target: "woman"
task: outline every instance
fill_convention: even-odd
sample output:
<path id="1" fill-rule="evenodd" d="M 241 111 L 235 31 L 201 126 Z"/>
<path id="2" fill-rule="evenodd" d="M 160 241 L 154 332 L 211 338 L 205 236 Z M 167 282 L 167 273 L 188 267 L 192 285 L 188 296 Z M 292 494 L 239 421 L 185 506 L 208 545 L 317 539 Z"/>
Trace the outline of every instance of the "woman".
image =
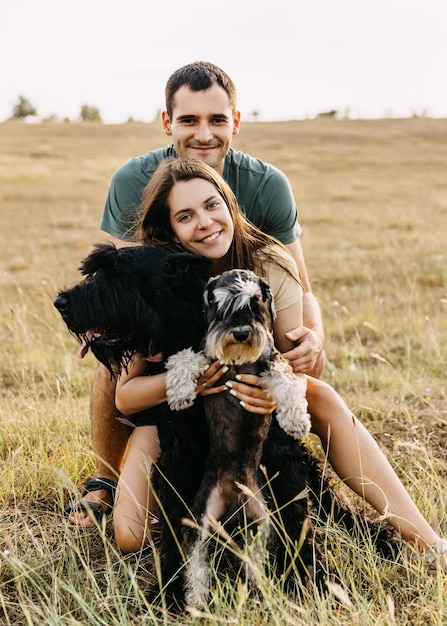
<path id="1" fill-rule="evenodd" d="M 273 327 L 275 344 L 282 353 L 294 347 L 286 337 L 286 332 L 302 323 L 301 289 L 294 261 L 282 245 L 253 226 L 244 218 L 230 189 L 216 171 L 201 161 L 178 159 L 163 161 L 144 191 L 138 230 L 141 243 L 163 245 L 174 251 L 185 251 L 205 255 L 211 262 L 207 269 L 208 277 L 233 268 L 249 268 L 267 280 L 273 293 L 277 317 Z M 426 553 L 427 563 L 437 557 L 446 565 L 447 541 L 441 539 L 422 516 L 373 438 L 354 416 L 334 389 L 322 381 L 307 376 L 307 397 L 313 432 L 319 436 L 335 471 L 354 491 L 365 499 L 394 526 L 415 550 Z M 150 494 L 148 502 L 148 464 L 158 458 L 159 450 L 156 426 L 137 427 L 132 434 L 119 482 L 118 497 L 114 512 L 115 535 L 118 544 L 124 552 L 136 551 L 144 545 L 150 513 L 155 508 Z M 166 373 L 147 377 L 148 360 L 136 357 L 126 373 L 122 374 L 117 384 L 116 403 L 119 410 L 128 416 L 166 401 Z M 275 405 L 271 397 L 258 386 L 258 377 L 243 375 L 231 383 L 231 390 L 250 412 L 261 414 L 274 411 Z M 225 385 L 212 387 L 219 380 L 225 366 L 217 362 L 212 364 L 198 381 L 197 390 L 201 395 L 229 392 Z"/>

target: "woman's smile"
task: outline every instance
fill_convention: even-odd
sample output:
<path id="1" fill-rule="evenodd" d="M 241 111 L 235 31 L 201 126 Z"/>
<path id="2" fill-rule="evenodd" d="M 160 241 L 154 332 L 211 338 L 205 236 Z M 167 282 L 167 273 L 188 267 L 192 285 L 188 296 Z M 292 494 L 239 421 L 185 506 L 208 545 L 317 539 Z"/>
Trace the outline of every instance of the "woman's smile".
<path id="1" fill-rule="evenodd" d="M 208 244 L 212 243 L 219 237 L 222 232 L 222 230 L 220 230 L 207 236 L 201 239 L 197 240 L 200 243 Z"/>

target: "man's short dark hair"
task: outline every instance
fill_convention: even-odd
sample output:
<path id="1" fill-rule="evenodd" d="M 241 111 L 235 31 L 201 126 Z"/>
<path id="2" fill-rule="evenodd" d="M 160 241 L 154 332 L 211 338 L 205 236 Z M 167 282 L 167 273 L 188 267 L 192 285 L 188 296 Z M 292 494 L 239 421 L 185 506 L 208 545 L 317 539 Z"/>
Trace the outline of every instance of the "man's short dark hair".
<path id="1" fill-rule="evenodd" d="M 236 89 L 234 83 L 224 71 L 212 63 L 199 61 L 183 66 L 174 72 L 167 81 L 165 92 L 166 110 L 169 116 L 172 117 L 175 93 L 183 86 L 187 86 L 192 91 L 204 91 L 210 89 L 215 83 L 223 88 L 227 94 L 232 112 L 236 113 Z"/>

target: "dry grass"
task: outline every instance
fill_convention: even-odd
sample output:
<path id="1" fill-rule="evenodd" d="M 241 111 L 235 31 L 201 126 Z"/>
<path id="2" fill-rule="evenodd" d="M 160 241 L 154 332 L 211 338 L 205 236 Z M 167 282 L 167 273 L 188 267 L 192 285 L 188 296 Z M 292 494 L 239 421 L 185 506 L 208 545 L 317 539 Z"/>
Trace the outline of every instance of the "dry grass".
<path id="1" fill-rule="evenodd" d="M 158 125 L 129 124 L 115 127 L 90 124 L 31 125 L 0 123 L 0 339 L 2 343 L 0 425 L 0 535 L 0 623 L 11 624 L 140 624 L 147 618 L 162 623 L 195 623 L 199 618 L 176 619 L 145 605 L 144 589 L 151 575 L 146 557 L 120 558 L 108 528 L 83 537 L 65 526 L 59 512 L 69 493 L 92 471 L 87 398 L 95 368 L 93 357 L 78 362 L 75 345 L 51 304 L 58 290 L 78 279 L 76 267 L 99 238 L 98 225 L 111 173 L 126 159 L 166 143 Z M 234 146 L 273 163 L 289 175 L 301 212 L 302 238 L 308 269 L 324 314 L 329 362 L 324 378 L 334 385 L 381 442 L 409 490 L 431 522 L 446 532 L 445 486 L 446 458 L 447 267 L 446 258 L 447 202 L 447 120 L 407 120 L 353 121 L 323 120 L 245 125 Z M 428 580 L 421 569 L 378 563 L 373 551 L 360 552 L 336 532 L 330 556 L 341 574 L 351 602 L 348 606 L 310 595 L 298 603 L 267 584 L 262 598 L 247 596 L 241 586 L 217 591 L 214 608 L 200 622 L 226 624 L 445 624 L 447 605 L 443 578 Z"/>

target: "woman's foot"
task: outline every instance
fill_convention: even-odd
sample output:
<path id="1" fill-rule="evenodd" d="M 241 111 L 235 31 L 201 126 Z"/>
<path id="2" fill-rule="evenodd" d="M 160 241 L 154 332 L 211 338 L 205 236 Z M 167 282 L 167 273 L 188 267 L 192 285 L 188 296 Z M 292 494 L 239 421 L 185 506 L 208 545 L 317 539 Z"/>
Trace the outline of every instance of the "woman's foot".
<path id="1" fill-rule="evenodd" d="M 425 552 L 424 558 L 428 573 L 432 576 L 436 576 L 439 569 L 447 573 L 447 540 L 442 538 L 441 538 Z"/>
<path id="2" fill-rule="evenodd" d="M 101 521 L 102 517 L 112 510 L 114 504 L 117 482 L 111 479 L 102 477 L 93 477 L 86 481 L 81 499 L 72 499 L 65 508 L 64 512 L 70 522 L 75 525 L 82 528 L 90 528 Z"/>

